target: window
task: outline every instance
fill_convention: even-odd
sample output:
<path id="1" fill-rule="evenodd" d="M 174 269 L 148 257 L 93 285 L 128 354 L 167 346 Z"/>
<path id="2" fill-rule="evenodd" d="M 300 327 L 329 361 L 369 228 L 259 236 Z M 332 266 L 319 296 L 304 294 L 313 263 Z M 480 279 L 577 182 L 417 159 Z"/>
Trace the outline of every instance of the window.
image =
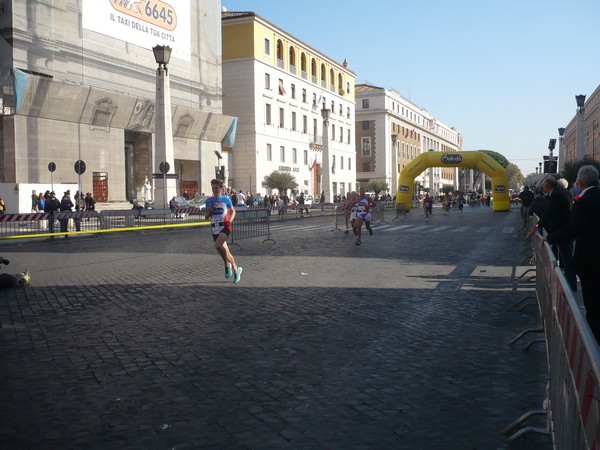
<path id="1" fill-rule="evenodd" d="M 270 103 L 265 105 L 266 109 L 266 115 L 265 119 L 266 125 L 270 125 L 272 124 L 271 113 L 271 107 Z"/>
<path id="2" fill-rule="evenodd" d="M 340 142 L 343 142 L 343 127 L 340 126 L 340 130 L 339 139 Z"/>
<path id="3" fill-rule="evenodd" d="M 351 170 L 351 159 L 352 158 L 348 157 L 348 170 Z M 350 186 L 349 189 L 350 191 Z"/>
<path id="4" fill-rule="evenodd" d="M 313 106 L 315 107 L 319 106 L 317 104 L 317 98 L 316 93 L 313 93 Z"/>
<path id="5" fill-rule="evenodd" d="M 347 134 L 347 144 L 351 144 L 351 131 L 352 130 L 348 129 Z"/>
<path id="6" fill-rule="evenodd" d="M 365 109 L 369 109 L 369 99 L 362 99 L 362 108 Z"/>
<path id="7" fill-rule="evenodd" d="M 284 110 L 285 109 L 281 108 L 279 110 L 279 126 L 280 128 L 284 128 L 285 127 L 284 116 Z"/>
<path id="8" fill-rule="evenodd" d="M 305 115 L 303 115 L 303 130 L 302 132 L 306 134 L 307 132 L 307 116 Z"/>
<path id="9" fill-rule="evenodd" d="M 346 91 L 348 95 L 350 92 L 350 82 L 347 82 L 346 85 Z"/>
<path id="10" fill-rule="evenodd" d="M 343 106 L 340 102 L 339 107 L 339 115 L 342 116 L 343 116 Z"/>
<path id="11" fill-rule="evenodd" d="M 297 150 L 298 149 L 294 148 L 292 150 L 292 162 L 295 164 L 297 164 Z"/>
<path id="12" fill-rule="evenodd" d="M 303 159 L 303 163 L 304 165 L 308 165 L 308 151 L 306 150 L 304 150 Z"/>
<path id="13" fill-rule="evenodd" d="M 332 135 L 331 136 L 331 140 L 334 141 L 336 140 L 335 133 L 336 135 L 335 130 L 335 126 L 333 123 L 331 126 L 331 131 Z"/>
<path id="14" fill-rule="evenodd" d="M 296 89 L 294 84 L 291 84 L 291 95 L 292 99 L 295 99 L 296 97 Z"/>
<path id="15" fill-rule="evenodd" d="M 282 79 L 279 79 L 279 94 L 281 95 L 285 95 L 286 93 L 284 86 L 284 83 Z"/>
<path id="16" fill-rule="evenodd" d="M 343 170 L 344 168 L 344 158 L 342 157 L 340 157 L 340 169 Z"/>
<path id="17" fill-rule="evenodd" d="M 362 166 L 363 172 L 370 172 L 370 163 L 368 162 L 363 162 Z"/>
<path id="18" fill-rule="evenodd" d="M 347 110 L 347 118 L 350 119 L 350 113 L 351 115 L 350 111 L 350 107 L 348 107 Z"/>
<path id="19" fill-rule="evenodd" d="M 284 146 L 280 146 L 280 162 L 285 162 L 285 148 Z"/>
<path id="20" fill-rule="evenodd" d="M 371 141 L 370 137 L 362 137 L 361 142 L 362 156 L 371 156 Z"/>
<path id="21" fill-rule="evenodd" d="M 369 130 L 369 121 L 362 121 L 362 130 Z"/>
<path id="22" fill-rule="evenodd" d="M 267 161 L 272 161 L 272 148 L 271 144 L 267 144 Z"/>
<path id="23" fill-rule="evenodd" d="M 317 119 L 313 119 L 313 133 L 316 143 L 316 138 L 318 134 L 318 123 Z"/>
<path id="24" fill-rule="evenodd" d="M 335 112 L 335 104 L 333 100 L 331 102 L 331 113 L 334 114 Z"/>
<path id="25" fill-rule="evenodd" d="M 266 90 L 270 90 L 271 89 L 270 82 L 270 74 L 266 73 L 265 73 L 265 88 Z"/>
<path id="26" fill-rule="evenodd" d="M 307 103 L 307 93 L 306 89 L 303 88 L 302 91 L 302 101 L 303 103 Z"/>
<path id="27" fill-rule="evenodd" d="M 271 55 L 271 44 L 269 39 L 267 38 L 265 38 L 264 43 L 264 47 L 265 55 Z"/>
<path id="28" fill-rule="evenodd" d="M 292 130 L 295 131 L 296 131 L 296 112 L 292 112 Z"/>

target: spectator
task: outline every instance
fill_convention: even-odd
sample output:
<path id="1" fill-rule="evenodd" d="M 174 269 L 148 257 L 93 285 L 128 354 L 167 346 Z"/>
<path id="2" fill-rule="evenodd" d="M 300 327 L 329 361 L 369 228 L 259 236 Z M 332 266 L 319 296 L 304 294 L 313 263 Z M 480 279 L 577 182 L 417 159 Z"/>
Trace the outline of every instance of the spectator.
<path id="1" fill-rule="evenodd" d="M 574 198 L 574 202 L 571 212 L 571 219 L 568 224 L 554 231 L 547 236 L 548 243 L 552 244 L 567 240 L 575 239 L 574 266 L 580 280 L 587 321 L 597 341 L 600 342 L 600 279 L 598 275 L 600 271 L 600 232 L 600 190 L 598 186 L 599 174 L 597 169 L 591 165 L 583 165 L 578 171 L 576 184 L 582 191 Z"/>
<path id="2" fill-rule="evenodd" d="M 36 194 L 36 190 L 32 190 L 31 199 L 31 212 L 33 212 L 34 213 L 39 211 L 37 202 L 38 198 L 38 195 Z"/>
<path id="3" fill-rule="evenodd" d="M 88 192 L 85 197 L 84 202 L 85 200 L 85 210 L 90 211 L 94 211 L 95 209 L 95 200 L 92 195 L 92 194 Z"/>
<path id="4" fill-rule="evenodd" d="M 59 208 L 61 212 L 71 212 L 74 205 L 70 197 L 70 190 L 67 190 L 64 194 L 60 202 Z M 60 232 L 68 232 L 68 219 L 64 218 L 59 220 L 60 224 Z M 68 234 L 64 237 L 68 238 Z"/>
<path id="5" fill-rule="evenodd" d="M 533 192 L 530 190 L 529 186 L 525 185 L 523 190 L 518 196 L 521 201 L 521 215 L 523 222 L 523 227 L 527 229 L 527 224 L 529 213 L 529 208 L 533 200 L 534 196 Z"/>
<path id="6" fill-rule="evenodd" d="M 303 211 L 306 210 L 306 213 L 309 214 L 308 206 L 306 205 L 305 204 L 305 199 L 304 192 L 302 192 L 297 198 L 298 210 L 300 213 L 301 217 L 303 217 Z"/>
<path id="7" fill-rule="evenodd" d="M 559 187 L 556 178 L 549 176 L 542 182 L 542 187 L 547 195 L 547 206 L 539 221 L 532 228 L 531 232 L 532 234 L 539 230 L 545 229 L 547 233 L 551 233 L 570 222 L 570 206 L 567 198 L 564 193 Z M 573 265 L 572 244 L 571 240 L 565 239 L 551 246 L 557 260 L 560 260 L 561 267 L 564 267 L 564 274 L 572 290 L 576 292 L 577 286 L 577 281 L 575 271 Z"/>
<path id="8" fill-rule="evenodd" d="M 534 198 L 527 209 L 528 209 L 528 215 L 531 216 L 535 215 L 539 218 L 543 216 L 545 211 L 547 207 L 547 201 L 541 191 L 535 191 Z"/>
<path id="9" fill-rule="evenodd" d="M 4 215 L 5 213 L 5 204 L 2 198 L 0 196 L 0 215 Z"/>
<path id="10" fill-rule="evenodd" d="M 54 191 L 50 192 L 49 193 L 45 203 L 45 212 L 51 213 L 48 221 L 48 229 L 51 234 L 55 231 L 53 230 L 54 224 L 54 213 L 60 210 L 61 202 L 56 198 Z"/>

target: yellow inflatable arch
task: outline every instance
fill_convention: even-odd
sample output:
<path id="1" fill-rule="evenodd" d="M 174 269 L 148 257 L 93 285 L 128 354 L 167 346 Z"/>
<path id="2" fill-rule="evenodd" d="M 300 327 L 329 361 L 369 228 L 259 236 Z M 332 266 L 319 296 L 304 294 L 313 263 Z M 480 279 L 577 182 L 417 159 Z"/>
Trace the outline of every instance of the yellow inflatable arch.
<path id="1" fill-rule="evenodd" d="M 508 191 L 508 177 L 503 167 L 489 155 L 481 151 L 439 152 L 429 151 L 421 154 L 413 160 L 401 171 L 398 181 L 398 191 L 396 197 L 396 204 L 404 204 L 407 211 L 411 209 L 414 192 L 414 179 L 426 169 L 430 167 L 455 167 L 478 168 L 491 178 L 493 198 L 493 211 L 509 211 L 510 205 Z"/>

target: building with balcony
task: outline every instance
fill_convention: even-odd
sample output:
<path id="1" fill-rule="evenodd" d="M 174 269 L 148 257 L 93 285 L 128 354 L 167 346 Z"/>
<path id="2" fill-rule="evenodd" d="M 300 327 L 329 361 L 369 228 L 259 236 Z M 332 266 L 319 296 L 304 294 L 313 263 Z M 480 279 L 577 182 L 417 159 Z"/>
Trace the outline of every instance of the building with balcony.
<path id="1" fill-rule="evenodd" d="M 85 162 L 86 170 L 81 176 L 82 192 L 92 192 L 98 201 L 122 201 L 142 198 L 145 179 L 159 173 L 159 162 L 154 159 L 154 129 L 157 67 L 152 49 L 156 44 L 169 45 L 174 49 L 168 67 L 171 93 L 174 164 L 169 173 L 178 177 L 179 192 L 209 191 L 222 141 L 232 126 L 233 118 L 222 115 L 221 54 L 221 2 L 209 0 L 176 0 L 155 4 L 155 11 L 140 7 L 140 2 L 128 2 L 65 0 L 61 1 L 26 0 L 0 2 L 0 183 L 51 183 L 71 183 L 78 179 L 73 166 L 78 159 Z"/>
<path id="2" fill-rule="evenodd" d="M 581 160 L 586 157 L 596 161 L 600 161 L 600 85 L 594 91 L 587 99 L 585 95 L 577 96 L 582 104 L 577 106 L 577 110 L 575 115 L 570 121 L 565 128 L 559 129 L 559 172 L 563 169 L 566 162 L 572 162 Z"/>
<path id="3" fill-rule="evenodd" d="M 462 135 L 453 128 L 438 121 L 423 108 L 419 107 L 403 97 L 396 91 L 366 84 L 356 84 L 356 138 L 357 180 L 362 186 L 373 180 L 381 180 L 386 182 L 393 197 L 397 191 L 398 175 L 407 164 L 423 151 L 454 152 L 462 149 Z M 425 170 L 415 181 L 415 185 L 421 186 L 414 191 L 429 190 L 437 194 L 444 185 L 452 185 L 458 190 L 458 168 L 440 168 L 436 167 Z"/>
<path id="4" fill-rule="evenodd" d="M 329 170 L 334 194 L 343 194 L 356 188 L 354 136 L 354 86 L 355 76 L 346 63 L 341 64 L 252 12 L 223 12 L 222 19 L 224 113 L 239 117 L 234 151 L 225 155 L 229 160 L 228 185 L 245 192 L 266 194 L 271 192 L 264 184 L 264 178 L 275 171 L 288 172 L 295 178 L 299 190 L 316 196 L 322 192 L 322 171 Z M 331 163 L 327 165 L 323 159 L 323 124 L 322 109 L 329 109 L 328 146 Z"/>

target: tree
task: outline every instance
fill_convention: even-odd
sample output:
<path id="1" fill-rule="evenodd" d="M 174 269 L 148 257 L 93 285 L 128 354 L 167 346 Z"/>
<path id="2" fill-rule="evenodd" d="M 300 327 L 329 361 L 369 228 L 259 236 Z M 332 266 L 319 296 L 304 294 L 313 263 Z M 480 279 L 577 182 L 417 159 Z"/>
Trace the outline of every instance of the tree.
<path id="1" fill-rule="evenodd" d="M 374 180 L 370 180 L 366 186 L 366 190 L 374 192 L 377 197 L 381 191 L 386 191 L 389 189 L 388 185 L 384 180 L 376 179 Z"/>
<path id="2" fill-rule="evenodd" d="M 288 189 L 294 189 L 298 187 L 298 184 L 293 176 L 289 173 L 285 172 L 274 171 L 266 177 L 264 183 L 267 188 L 272 189 L 277 189 L 280 195 L 282 195 L 287 192 Z"/>
<path id="3" fill-rule="evenodd" d="M 445 194 L 452 193 L 454 190 L 454 186 L 450 184 L 444 184 L 441 189 L 441 191 Z"/>
<path id="4" fill-rule="evenodd" d="M 508 179 L 508 188 L 519 192 L 520 187 L 523 185 L 524 177 L 519 167 L 514 164 L 509 162 L 506 166 L 505 169 L 507 173 Z"/>
<path id="5" fill-rule="evenodd" d="M 568 181 L 570 186 L 574 185 L 579 169 L 584 165 L 592 165 L 600 171 L 600 163 L 599 163 L 586 155 L 582 160 L 574 161 L 570 161 L 566 162 L 564 168 L 562 172 L 562 177 Z M 556 176 L 560 179 L 560 174 Z"/>
<path id="6" fill-rule="evenodd" d="M 504 156 L 497 152 L 490 150 L 479 150 L 485 153 L 497 162 L 501 166 L 505 169 L 510 162 Z M 473 177 L 475 180 L 480 179 L 481 175 L 481 170 L 477 169 L 478 168 L 473 168 Z M 491 181 L 486 177 L 486 189 L 491 189 Z"/>

